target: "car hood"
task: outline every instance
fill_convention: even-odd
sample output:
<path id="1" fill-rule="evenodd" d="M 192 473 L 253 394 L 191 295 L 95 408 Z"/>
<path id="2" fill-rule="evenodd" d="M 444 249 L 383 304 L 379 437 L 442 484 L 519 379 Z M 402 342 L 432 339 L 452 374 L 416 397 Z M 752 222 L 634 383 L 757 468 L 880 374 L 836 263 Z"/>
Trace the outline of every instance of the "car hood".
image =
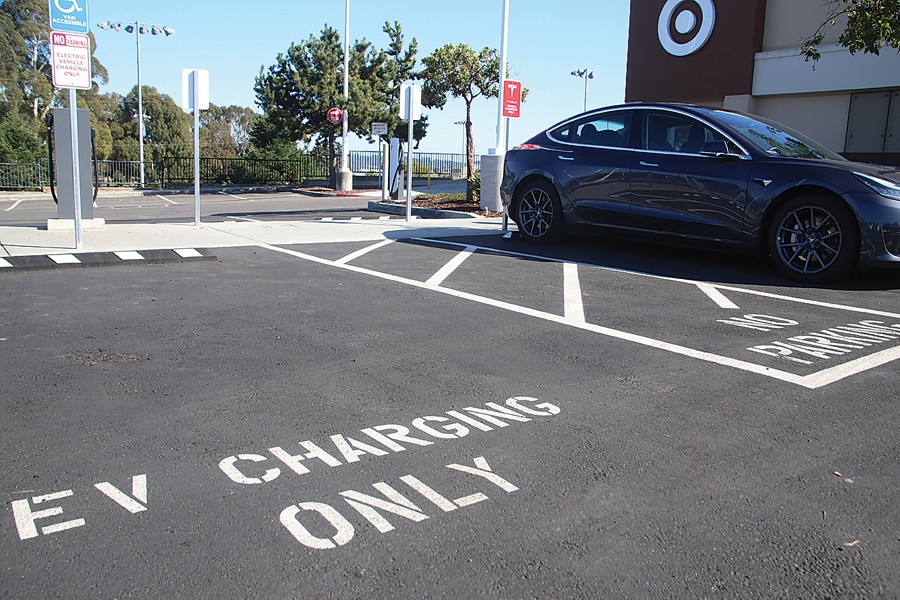
<path id="1" fill-rule="evenodd" d="M 885 179 L 891 180 L 900 184 L 900 168 L 893 166 L 880 165 L 867 163 L 862 163 L 850 161 L 844 162 L 835 162 L 831 163 L 848 171 L 857 172 L 879 177 Z"/>

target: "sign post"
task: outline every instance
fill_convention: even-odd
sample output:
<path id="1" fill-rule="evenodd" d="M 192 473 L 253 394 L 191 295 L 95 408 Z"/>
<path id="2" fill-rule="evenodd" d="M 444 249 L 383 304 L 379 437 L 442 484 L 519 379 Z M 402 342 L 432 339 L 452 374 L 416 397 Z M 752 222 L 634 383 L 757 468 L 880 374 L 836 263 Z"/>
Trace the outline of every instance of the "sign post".
<path id="1" fill-rule="evenodd" d="M 406 218 L 407 222 L 412 221 L 412 183 L 413 177 L 412 158 L 414 121 L 421 119 L 421 86 L 411 82 L 401 84 L 400 97 L 400 116 L 408 121 L 407 175 L 407 203 Z"/>
<path id="2" fill-rule="evenodd" d="M 182 69 L 182 81 L 183 85 L 182 102 L 183 108 L 193 109 L 194 135 L 194 185 L 195 207 L 195 227 L 199 227 L 201 219 L 200 214 L 200 155 L 199 132 L 200 127 L 199 114 L 200 109 L 209 109 L 209 72 L 201 69 Z"/>
<path id="3" fill-rule="evenodd" d="M 83 244 L 82 235 L 81 186 L 78 149 L 77 107 L 76 89 L 91 89 L 91 61 L 90 42 L 88 36 L 83 34 L 88 32 L 87 13 L 87 1 L 83 0 L 84 8 L 79 7 L 77 0 L 50 0 L 49 9 L 51 20 L 51 42 L 52 78 L 54 86 L 58 88 L 68 88 L 72 143 L 73 161 L 75 247 L 80 250 Z"/>

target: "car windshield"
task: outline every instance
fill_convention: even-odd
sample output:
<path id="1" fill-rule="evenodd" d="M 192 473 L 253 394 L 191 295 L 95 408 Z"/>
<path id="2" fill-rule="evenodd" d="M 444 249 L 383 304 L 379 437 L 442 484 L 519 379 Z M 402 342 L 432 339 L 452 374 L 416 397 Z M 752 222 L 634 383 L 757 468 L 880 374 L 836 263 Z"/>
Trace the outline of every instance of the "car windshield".
<path id="1" fill-rule="evenodd" d="M 842 156 L 819 143 L 791 129 L 777 123 L 758 117 L 752 118 L 736 113 L 724 111 L 716 111 L 717 118 L 739 132 L 745 139 L 763 152 L 773 156 L 778 156 L 791 158 L 845 160 Z"/>

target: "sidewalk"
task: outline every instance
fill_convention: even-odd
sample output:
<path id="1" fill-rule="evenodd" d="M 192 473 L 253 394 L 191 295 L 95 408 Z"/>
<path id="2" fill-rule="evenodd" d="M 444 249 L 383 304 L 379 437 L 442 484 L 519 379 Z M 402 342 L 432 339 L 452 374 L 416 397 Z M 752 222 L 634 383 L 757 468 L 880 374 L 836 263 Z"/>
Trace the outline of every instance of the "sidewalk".
<path id="1" fill-rule="evenodd" d="M 11 271 L 15 268 L 42 268 L 71 265 L 86 266 L 136 260 L 155 262 L 214 259 L 212 249 L 245 246 L 311 244 L 343 242 L 371 242 L 417 238 L 482 235 L 500 235 L 501 223 L 499 219 L 416 219 L 409 221 L 394 217 L 376 217 L 370 220 L 354 221 L 304 221 L 226 222 L 203 224 L 196 228 L 193 224 L 107 224 L 103 228 L 84 230 L 82 248 L 75 249 L 74 230 L 50 230 L 34 227 L 0 227 L 0 271 Z"/>
<path id="2" fill-rule="evenodd" d="M 44 227 L 0 226 L 0 270 L 6 271 L 11 267 L 40 268 L 62 265 L 104 264 L 132 260 L 146 260 L 150 261 L 208 259 L 215 258 L 212 249 L 229 247 L 379 241 L 390 239 L 500 234 L 502 220 L 478 218 L 431 218 L 435 211 L 427 212 L 416 209 L 421 215 L 408 222 L 401 216 L 373 213 L 372 218 L 358 221 L 298 221 L 218 222 L 202 223 L 198 228 L 191 223 L 151 223 L 129 224 L 108 223 L 101 227 L 83 229 L 82 248 L 75 248 L 75 228 L 49 230 Z M 370 199 L 370 205 L 378 205 L 381 195 L 381 190 L 357 190 L 352 193 Z M 123 195 L 166 194 L 170 191 L 111 190 L 110 194 Z M 454 188 L 453 182 L 440 186 L 441 191 Z M 414 189 L 414 193 L 428 193 L 428 187 Z M 256 188 L 263 193 L 276 190 Z M 35 195 L 44 200 L 49 194 Z M 243 186 L 242 191 L 247 194 L 249 188 Z"/>

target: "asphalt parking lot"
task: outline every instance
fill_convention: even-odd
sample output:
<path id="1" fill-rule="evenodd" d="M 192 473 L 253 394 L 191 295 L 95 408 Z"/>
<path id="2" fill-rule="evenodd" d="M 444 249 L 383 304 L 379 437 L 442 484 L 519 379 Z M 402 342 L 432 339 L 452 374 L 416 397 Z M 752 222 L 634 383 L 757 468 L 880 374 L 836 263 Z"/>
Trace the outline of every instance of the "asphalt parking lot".
<path id="1" fill-rule="evenodd" d="M 0 281 L 4 421 L 0 427 L 5 514 L 0 522 L 0 567 L 3 597 L 214 597 L 893 598 L 900 593 L 897 559 L 900 526 L 896 388 L 900 343 L 900 281 L 896 273 L 865 273 L 836 288 L 797 287 L 776 276 L 764 261 L 621 242 L 582 240 L 546 249 L 496 235 L 398 237 L 387 234 L 381 240 L 218 247 L 215 261 L 1 274 Z"/>

